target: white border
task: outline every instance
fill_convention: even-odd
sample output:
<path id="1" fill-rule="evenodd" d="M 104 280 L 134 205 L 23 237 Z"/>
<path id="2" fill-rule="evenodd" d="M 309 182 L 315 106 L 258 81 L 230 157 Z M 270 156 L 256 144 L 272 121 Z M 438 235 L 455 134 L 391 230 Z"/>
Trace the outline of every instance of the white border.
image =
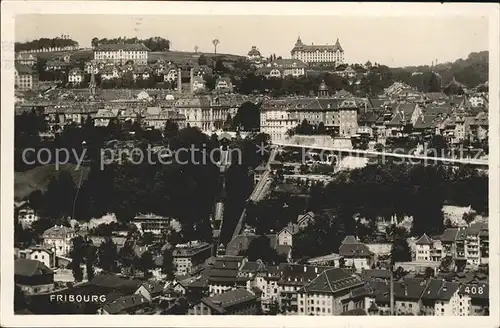
<path id="1" fill-rule="evenodd" d="M 2 26 L 1 33 L 2 48 L 1 147 L 1 232 L 2 241 L 1 256 L 1 326 L 11 327 L 28 326 L 52 327 L 91 326 L 124 327 L 143 326 L 160 327 L 164 326 L 187 327 L 360 327 L 368 326 L 372 328 L 392 326 L 413 327 L 444 326 L 457 327 L 499 327 L 499 281 L 493 277 L 499 277 L 499 176 L 499 89 L 499 6 L 494 4 L 449 3 L 445 4 L 431 3 L 413 4 L 393 3 L 310 3 L 268 3 L 162 2 L 68 1 L 1 1 Z M 490 234 L 490 302 L 491 315 L 487 317 L 360 317 L 258 316 L 149 316 L 146 322 L 142 316 L 116 316 L 76 315 L 52 316 L 48 315 L 28 316 L 13 316 L 13 309 L 13 219 L 13 167 L 12 157 L 13 152 L 14 86 L 13 60 L 14 14 L 97 14 L 162 15 L 289 15 L 301 16 L 305 15 L 370 16 L 429 16 L 433 17 L 454 16 L 480 16 L 489 17 L 489 43 L 490 69 L 489 73 L 490 105 L 489 121 L 490 125 L 490 216 L 489 224 Z"/>

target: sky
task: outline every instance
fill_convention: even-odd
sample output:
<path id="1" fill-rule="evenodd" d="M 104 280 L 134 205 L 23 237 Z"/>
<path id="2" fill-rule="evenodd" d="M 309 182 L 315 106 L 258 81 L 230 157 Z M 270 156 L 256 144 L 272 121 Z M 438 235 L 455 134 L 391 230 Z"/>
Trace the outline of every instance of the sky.
<path id="1" fill-rule="evenodd" d="M 429 65 L 436 60 L 441 63 L 467 57 L 470 52 L 488 50 L 488 18 L 479 16 L 376 17 L 316 16 L 213 16 L 149 15 L 135 16 L 123 15 L 45 14 L 15 16 L 15 38 L 19 43 L 43 37 L 55 37 L 64 34 L 77 41 L 83 47 L 89 47 L 92 37 L 107 38 L 122 36 L 144 38 L 155 36 L 163 37 L 171 41 L 171 50 L 184 51 L 193 51 L 196 45 L 201 52 L 213 52 L 212 40 L 216 38 L 220 41 L 216 52 L 246 55 L 252 46 L 257 46 L 263 56 L 268 56 L 273 53 L 284 58 L 290 58 L 290 52 L 299 34 L 304 44 L 334 44 L 338 37 L 345 52 L 344 56 L 347 63 L 364 63 L 368 60 L 393 67 L 402 66 Z"/>

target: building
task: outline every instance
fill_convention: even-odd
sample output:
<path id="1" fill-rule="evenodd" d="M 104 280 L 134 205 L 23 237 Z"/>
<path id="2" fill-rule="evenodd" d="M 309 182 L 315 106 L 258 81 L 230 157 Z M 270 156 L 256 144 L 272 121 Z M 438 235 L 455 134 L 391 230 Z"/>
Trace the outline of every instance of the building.
<path id="1" fill-rule="evenodd" d="M 249 51 L 247 55 L 247 59 L 254 62 L 255 61 L 260 61 L 262 58 L 260 51 L 258 50 L 256 46 L 252 46 L 250 51 Z"/>
<path id="2" fill-rule="evenodd" d="M 283 314 L 290 315 L 295 315 L 299 312 L 298 303 L 297 292 L 324 271 L 332 268 L 332 267 L 290 264 L 280 264 L 280 278 L 277 284 L 278 286 L 278 304 Z"/>
<path id="3" fill-rule="evenodd" d="M 147 232 L 151 233 L 155 235 L 159 235 L 168 232 L 171 228 L 171 219 L 167 217 L 160 216 L 152 214 L 140 214 L 135 217 L 133 222 L 136 227 L 141 234 L 143 234 Z"/>
<path id="4" fill-rule="evenodd" d="M 297 59 L 302 61 L 308 64 L 317 64 L 322 63 L 333 64 L 337 66 L 344 63 L 344 51 L 340 44 L 338 37 L 334 45 L 305 45 L 299 36 L 295 44 L 295 45 L 291 51 L 291 55 L 293 59 Z"/>
<path id="5" fill-rule="evenodd" d="M 459 291 L 458 290 L 459 304 L 458 313 L 454 315 L 463 316 L 484 316 L 489 315 L 489 285 L 485 283 L 472 282 L 472 283 L 465 284 L 461 285 Z"/>
<path id="6" fill-rule="evenodd" d="M 269 134 L 272 140 L 277 140 L 284 139 L 287 135 L 287 131 L 295 127 L 300 123 L 293 113 L 290 111 L 288 106 L 289 100 L 270 100 L 264 102 L 262 105 L 260 115 L 260 128 L 263 133 Z"/>
<path id="7" fill-rule="evenodd" d="M 17 63 L 15 63 L 15 89 L 20 91 L 24 91 L 33 90 L 37 88 L 38 82 L 38 76 L 34 70 L 31 67 Z"/>
<path id="8" fill-rule="evenodd" d="M 191 127 L 197 127 L 203 131 L 208 131 L 212 132 L 216 130 L 222 129 L 228 115 L 236 105 L 232 104 L 225 96 L 212 97 L 199 95 L 201 96 L 192 96 L 180 98 L 176 100 L 173 106 L 178 113 L 185 116 L 186 123 Z"/>
<path id="9" fill-rule="evenodd" d="M 239 276 L 238 275 L 239 270 L 246 261 L 246 259 L 242 256 L 223 256 L 221 257 L 216 257 L 214 263 L 210 268 L 208 274 L 209 295 L 212 296 L 217 295 L 236 288 L 238 285 L 242 286 L 246 286 L 247 278 Z"/>
<path id="10" fill-rule="evenodd" d="M 149 49 L 141 43 L 137 43 L 135 44 L 107 44 L 99 45 L 94 51 L 94 59 L 99 62 L 110 62 L 122 65 L 130 61 L 138 65 L 147 65 Z"/>
<path id="11" fill-rule="evenodd" d="M 339 248 L 339 255 L 344 258 L 346 267 L 350 267 L 360 272 L 365 269 L 370 269 L 373 262 L 373 254 L 366 245 L 358 241 L 355 237 L 351 236 L 346 236 Z"/>
<path id="12" fill-rule="evenodd" d="M 257 315 L 260 307 L 256 296 L 243 288 L 240 288 L 209 297 L 204 298 L 190 308 L 188 312 L 189 315 Z"/>
<path id="13" fill-rule="evenodd" d="M 416 261 L 431 261 L 431 250 L 433 245 L 433 241 L 425 234 L 424 233 L 416 242 Z"/>
<path id="14" fill-rule="evenodd" d="M 246 262 L 240 269 L 238 274 L 240 277 L 244 277 L 248 279 L 247 284 L 247 290 L 260 295 L 261 307 L 263 313 L 268 313 L 273 305 L 278 303 L 279 291 L 277 283 L 280 279 L 279 266 L 265 265 L 260 259 L 255 262 Z"/>
<path id="15" fill-rule="evenodd" d="M 150 302 L 146 297 L 141 294 L 133 294 L 131 295 L 126 295 L 118 298 L 112 301 L 105 303 L 100 310 L 98 314 L 107 315 L 130 314 L 146 314 L 147 311 L 150 304 Z"/>
<path id="16" fill-rule="evenodd" d="M 71 69 L 68 75 L 68 82 L 74 84 L 80 84 L 83 82 L 84 76 L 83 72 L 78 68 L 75 68 Z"/>
<path id="17" fill-rule="evenodd" d="M 32 54 L 22 53 L 18 53 L 15 60 L 16 62 L 17 63 L 31 67 L 32 67 L 36 66 L 37 62 L 37 57 Z"/>
<path id="18" fill-rule="evenodd" d="M 430 279 L 422 294 L 421 301 L 421 313 L 419 314 L 434 316 L 452 316 L 459 315 L 459 287 L 460 287 L 458 283 L 445 281 L 438 279 Z"/>
<path id="19" fill-rule="evenodd" d="M 198 269 L 201 264 L 205 262 L 212 254 L 212 245 L 205 242 L 193 241 L 186 244 L 177 244 L 172 253 L 173 257 L 173 262 L 176 268 L 176 275 L 189 275 Z"/>
<path id="20" fill-rule="evenodd" d="M 29 295 L 50 292 L 54 290 L 54 275 L 53 271 L 40 261 L 28 259 L 16 259 L 14 263 L 15 267 L 14 270 L 14 283 L 21 288 L 23 292 Z"/>
<path id="21" fill-rule="evenodd" d="M 186 125 L 186 119 L 185 115 L 177 113 L 176 111 L 170 110 L 162 110 L 161 108 L 149 107 L 146 112 L 144 117 L 142 121 L 145 127 L 161 130 L 165 128 L 167 121 L 171 121 L 177 124 L 179 129 L 183 129 Z"/>
<path id="22" fill-rule="evenodd" d="M 419 315 L 421 308 L 421 297 L 424 291 L 427 286 L 427 281 L 422 278 L 403 278 L 402 280 L 394 283 L 394 310 L 396 315 Z"/>
<path id="23" fill-rule="evenodd" d="M 34 209 L 30 207 L 26 202 L 19 207 L 17 208 L 18 212 L 18 219 L 19 223 L 24 227 L 22 228 L 31 227 L 32 223 L 39 220 L 39 216 L 35 213 Z"/>
<path id="24" fill-rule="evenodd" d="M 94 126 L 99 127 L 107 127 L 113 121 L 117 122 L 118 120 L 119 109 L 99 109 L 97 113 L 95 114 L 94 119 Z"/>
<path id="25" fill-rule="evenodd" d="M 72 238 L 76 237 L 76 232 L 72 228 L 60 225 L 55 225 L 55 226 L 46 230 L 43 234 L 43 246 L 47 247 L 50 249 L 54 248 L 56 256 L 64 256 L 69 254 L 72 244 Z"/>
<path id="26" fill-rule="evenodd" d="M 287 76 L 291 76 L 296 77 L 305 76 L 306 72 L 307 65 L 302 61 L 298 59 L 277 59 L 272 62 L 267 64 L 267 68 L 271 69 L 268 74 L 270 77 L 283 78 Z M 278 73 L 276 70 L 279 70 L 279 75 Z"/>
<path id="27" fill-rule="evenodd" d="M 203 91 L 206 89 L 206 83 L 202 76 L 194 76 L 192 82 L 192 88 L 194 93 L 198 92 Z"/>
<path id="28" fill-rule="evenodd" d="M 310 315 L 325 316 L 338 315 L 344 312 L 357 308 L 361 309 L 365 307 L 363 302 L 357 302 L 353 308 L 349 301 L 350 293 L 353 290 L 364 285 L 364 283 L 357 275 L 353 274 L 346 270 L 341 268 L 334 268 L 322 272 L 321 274 L 306 285 L 297 292 L 298 298 L 298 315 Z"/>
<path id="29" fill-rule="evenodd" d="M 221 78 L 217 79 L 215 86 L 215 90 L 232 92 L 233 88 L 233 85 L 230 78 L 228 77 L 219 77 Z"/>
<path id="30" fill-rule="evenodd" d="M 44 247 L 38 246 L 33 246 L 35 247 L 30 247 L 27 251 L 26 258 L 28 259 L 35 260 L 41 262 L 46 266 L 49 268 L 53 268 L 56 267 L 56 258 L 55 254 L 54 249 L 49 249 Z"/>

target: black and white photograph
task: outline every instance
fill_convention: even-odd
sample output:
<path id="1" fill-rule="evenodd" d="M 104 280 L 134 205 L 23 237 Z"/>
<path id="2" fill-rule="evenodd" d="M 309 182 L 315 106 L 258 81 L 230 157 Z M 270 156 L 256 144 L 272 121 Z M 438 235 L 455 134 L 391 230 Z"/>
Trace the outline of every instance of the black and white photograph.
<path id="1" fill-rule="evenodd" d="M 26 325 L 70 325 L 63 318 L 79 317 L 77 325 L 100 323 L 104 326 L 141 324 L 142 318 L 110 319 L 108 315 L 151 315 L 148 324 L 175 325 L 231 326 L 331 327 L 337 325 L 387 326 L 395 317 L 399 325 L 422 327 L 422 319 L 407 316 L 435 317 L 430 325 L 457 317 L 454 326 L 498 327 L 498 261 L 499 52 L 498 5 L 380 4 L 289 3 L 290 9 L 278 3 L 195 3 L 83 1 L 76 2 L 2 1 L 2 326 L 19 321 Z"/>

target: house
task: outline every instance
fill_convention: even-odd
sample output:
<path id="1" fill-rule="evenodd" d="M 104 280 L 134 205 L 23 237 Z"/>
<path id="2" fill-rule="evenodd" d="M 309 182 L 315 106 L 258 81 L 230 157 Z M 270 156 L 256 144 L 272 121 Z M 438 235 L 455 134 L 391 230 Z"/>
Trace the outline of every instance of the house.
<path id="1" fill-rule="evenodd" d="M 212 252 L 212 245 L 205 242 L 193 241 L 186 244 L 177 244 L 172 253 L 173 257 L 173 262 L 176 268 L 175 275 L 187 275 L 191 274 L 198 269 L 201 264 L 211 256 Z"/>
<path id="2" fill-rule="evenodd" d="M 298 225 L 291 223 L 290 223 L 280 231 L 279 231 L 277 235 L 278 245 L 286 245 L 293 246 L 293 235 L 300 231 Z"/>
<path id="3" fill-rule="evenodd" d="M 189 309 L 188 314 L 191 315 L 253 315 L 258 314 L 259 306 L 256 296 L 243 288 L 240 288 L 209 297 L 204 298 Z"/>
<path id="4" fill-rule="evenodd" d="M 119 110 L 117 109 L 99 109 L 97 113 L 94 117 L 94 126 L 99 127 L 107 127 L 113 121 L 117 121 L 118 117 Z"/>
<path id="5" fill-rule="evenodd" d="M 277 284 L 278 286 L 278 303 L 284 314 L 289 315 L 293 315 L 297 314 L 299 310 L 298 307 L 299 306 L 297 292 L 324 271 L 333 268 L 328 266 L 316 266 L 308 265 L 290 264 L 280 264 L 279 268 L 280 272 L 280 278 Z"/>
<path id="6" fill-rule="evenodd" d="M 75 68 L 71 69 L 68 75 L 68 82 L 76 85 L 80 84 L 83 82 L 84 76 L 83 72 L 78 68 Z"/>
<path id="7" fill-rule="evenodd" d="M 159 235 L 168 231 L 171 229 L 171 218 L 156 215 L 152 214 L 140 214 L 134 217 L 133 223 L 141 234 L 148 232 L 152 233 L 154 235 Z"/>
<path id="8" fill-rule="evenodd" d="M 349 303 L 350 292 L 355 289 L 365 284 L 358 276 L 351 273 L 347 270 L 340 268 L 335 268 L 324 271 L 317 277 L 303 287 L 297 292 L 298 298 L 298 315 L 311 315 L 326 316 L 337 315 L 355 308 L 364 308 L 364 304 L 361 302 L 354 304 Z"/>
<path id="9" fill-rule="evenodd" d="M 15 89 L 20 91 L 24 91 L 33 90 L 37 88 L 38 84 L 38 76 L 34 70 L 29 66 L 16 63 L 15 62 Z"/>
<path id="10" fill-rule="evenodd" d="M 279 266 L 265 265 L 260 259 L 255 262 L 245 262 L 239 271 L 238 276 L 248 278 L 246 289 L 252 292 L 258 291 L 260 294 L 261 308 L 263 313 L 267 313 L 270 311 L 272 304 L 277 304 L 279 295 L 278 282 L 280 278 L 279 270 Z"/>
<path id="11" fill-rule="evenodd" d="M 33 67 L 36 65 L 37 61 L 37 57 L 32 54 L 28 54 L 18 53 L 15 60 L 16 62 L 17 63 L 31 67 Z"/>
<path id="12" fill-rule="evenodd" d="M 197 92 L 205 90 L 206 87 L 206 83 L 202 76 L 194 76 L 192 82 L 191 81 L 192 85 L 193 92 Z"/>
<path id="13" fill-rule="evenodd" d="M 49 248 L 54 248 L 56 256 L 64 256 L 69 254 L 72 244 L 72 238 L 76 237 L 76 232 L 71 228 L 64 226 L 60 225 L 56 225 L 53 227 L 48 229 L 44 232 L 42 236 L 43 240 L 43 245 Z"/>
<path id="14" fill-rule="evenodd" d="M 314 223 L 314 218 L 315 216 L 314 212 L 310 211 L 306 213 L 298 216 L 297 220 L 297 224 L 300 230 L 301 229 L 305 228 L 308 226 L 313 223 Z"/>
<path id="15" fill-rule="evenodd" d="M 430 279 L 422 294 L 421 301 L 421 314 L 433 316 L 452 316 L 459 315 L 458 311 L 459 307 L 459 284 L 454 282 L 450 282 L 439 279 Z"/>
<path id="16" fill-rule="evenodd" d="M 394 297 L 395 303 L 394 308 L 396 315 L 419 315 L 421 307 L 421 297 L 427 285 L 427 281 L 422 278 L 403 278 L 402 280 L 394 283 Z"/>
<path id="17" fill-rule="evenodd" d="M 23 203 L 22 205 L 17 208 L 18 212 L 18 221 L 22 224 L 23 228 L 30 227 L 33 223 L 34 222 L 39 220 L 39 216 L 35 213 L 34 209 L 30 207 L 28 203 Z"/>
<path id="18" fill-rule="evenodd" d="M 138 65 L 133 68 L 133 77 L 134 81 L 138 79 L 141 80 L 146 80 L 150 78 L 151 74 L 152 73 L 150 68 L 146 65 Z"/>
<path id="19" fill-rule="evenodd" d="M 235 289 L 238 284 L 243 284 L 245 287 L 247 279 L 244 277 L 238 276 L 238 271 L 247 260 L 242 256 L 223 256 L 221 257 L 216 257 L 213 264 L 208 271 L 208 278 L 209 292 L 210 296 L 221 294 L 229 290 Z"/>
<path id="20" fill-rule="evenodd" d="M 130 314 L 145 314 L 150 304 L 149 300 L 141 294 L 134 294 L 120 297 L 113 301 L 105 303 L 102 307 L 99 313 L 105 315 Z"/>
<path id="21" fill-rule="evenodd" d="M 247 59 L 251 61 L 260 61 L 262 58 L 260 51 L 258 50 L 256 46 L 252 46 L 250 50 L 247 55 Z"/>
<path id="22" fill-rule="evenodd" d="M 14 262 L 14 283 L 21 288 L 23 292 L 29 295 L 50 292 L 54 290 L 54 272 L 41 262 L 36 260 L 26 259 L 16 259 Z"/>
<path id="23" fill-rule="evenodd" d="M 215 86 L 215 90 L 223 90 L 231 92 L 233 89 L 233 85 L 230 78 L 226 77 L 219 77 L 221 78 L 217 79 Z"/>
<path id="24" fill-rule="evenodd" d="M 39 261 L 49 268 L 53 268 L 56 267 L 56 258 L 54 250 L 39 246 L 33 246 L 28 249 L 29 254 L 27 258 L 33 260 Z"/>
<path id="25" fill-rule="evenodd" d="M 274 76 L 273 71 L 271 71 L 269 75 L 272 77 L 281 77 L 290 76 L 297 77 L 305 75 L 305 69 L 309 66 L 300 59 L 277 59 L 267 65 L 268 68 L 277 69 L 281 72 L 279 76 Z"/>
<path id="26" fill-rule="evenodd" d="M 431 251 L 433 243 L 432 239 L 430 238 L 424 233 L 416 242 L 416 261 L 431 261 Z"/>
<path id="27" fill-rule="evenodd" d="M 470 103 L 472 107 L 487 107 L 485 106 L 489 103 L 488 102 L 485 96 L 481 94 L 473 94 L 468 100 Z"/>
<path id="28" fill-rule="evenodd" d="M 158 300 L 163 293 L 164 289 L 164 283 L 160 283 L 159 281 L 150 280 L 150 281 L 145 282 L 139 287 L 135 293 L 136 294 L 140 294 L 143 296 L 150 302 Z"/>
<path id="29" fill-rule="evenodd" d="M 358 271 L 361 271 L 363 269 L 370 269 L 373 261 L 373 254 L 366 245 L 360 242 L 353 236 L 346 236 L 344 240 L 339 248 L 339 255 L 343 257 L 345 261 L 345 266 L 354 268 Z"/>

